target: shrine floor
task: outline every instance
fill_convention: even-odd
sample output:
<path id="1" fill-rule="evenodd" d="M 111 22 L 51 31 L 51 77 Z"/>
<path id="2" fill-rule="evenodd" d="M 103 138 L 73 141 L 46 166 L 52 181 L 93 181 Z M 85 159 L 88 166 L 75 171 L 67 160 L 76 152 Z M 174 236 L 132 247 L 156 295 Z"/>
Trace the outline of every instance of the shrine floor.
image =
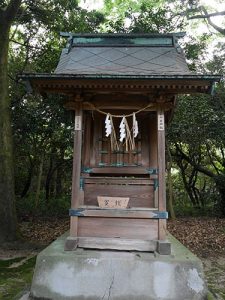
<path id="1" fill-rule="evenodd" d="M 172 244 L 172 255 L 159 255 L 154 253 L 116 251 L 103 251 L 79 249 L 75 251 L 64 251 L 64 244 L 66 235 L 63 235 L 44 250 L 38 255 L 29 299 L 68 300 L 100 300 L 158 300 L 191 300 L 206 299 L 207 295 L 207 289 L 204 281 L 202 264 L 200 260 L 172 236 L 168 237 Z"/>

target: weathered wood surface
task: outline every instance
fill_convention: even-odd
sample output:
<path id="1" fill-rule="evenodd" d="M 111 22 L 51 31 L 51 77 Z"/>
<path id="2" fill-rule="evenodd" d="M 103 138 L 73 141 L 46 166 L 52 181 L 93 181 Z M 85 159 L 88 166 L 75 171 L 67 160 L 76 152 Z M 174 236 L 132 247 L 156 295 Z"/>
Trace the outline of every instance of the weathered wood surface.
<path id="1" fill-rule="evenodd" d="M 90 149 L 90 163 L 89 167 L 93 168 L 104 167 L 105 172 L 107 172 L 106 168 L 123 166 L 135 167 L 149 167 L 149 132 L 148 130 L 150 121 L 152 117 L 152 113 L 143 112 L 137 115 L 139 129 L 139 133 L 138 138 L 135 139 L 136 149 L 132 151 L 126 151 L 125 145 L 120 145 L 118 151 L 112 151 L 111 146 L 110 138 L 105 138 L 105 115 L 96 112 L 93 114 L 94 122 L 91 121 L 93 129 L 91 127 L 92 134 L 90 134 L 90 131 L 84 133 L 84 149 L 90 145 L 94 145 Z M 114 126 L 116 133 L 118 139 L 119 133 L 119 126 L 121 119 L 119 118 L 113 118 Z M 87 167 L 88 160 L 87 155 L 88 151 L 85 149 L 85 162 L 84 166 Z M 132 128 L 132 119 L 130 116 L 127 120 L 129 124 L 130 128 Z M 121 111 L 112 110 L 110 113 L 118 115 Z M 135 175 L 135 169 L 134 172 Z"/>
<path id="2" fill-rule="evenodd" d="M 155 114 L 155 115 L 151 117 L 149 126 L 150 144 L 149 142 L 150 152 L 150 166 L 154 169 L 158 169 L 158 145 L 157 138 L 158 140 L 157 129 L 157 114 Z M 154 207 L 157 208 L 158 208 L 158 189 L 157 187 L 154 191 Z M 158 179 L 158 176 L 155 176 L 155 179 Z M 153 178 L 153 176 L 150 177 Z"/>
<path id="3" fill-rule="evenodd" d="M 83 166 L 88 167 L 86 166 L 90 166 L 91 152 L 93 140 L 91 139 L 92 133 L 92 118 L 90 113 L 88 112 L 86 112 L 84 116 L 84 135 L 83 140 L 84 146 L 82 152 L 82 156 Z"/>
<path id="4" fill-rule="evenodd" d="M 142 219 L 120 218 L 121 219 L 115 218 L 107 218 L 85 217 L 80 217 L 78 224 L 78 237 L 94 237 L 117 238 L 133 239 L 152 240 L 158 240 L 158 220 L 150 219 Z"/>
<path id="5" fill-rule="evenodd" d="M 193 78 L 187 78 L 189 79 L 182 78 L 178 79 L 173 78 L 168 83 L 168 79 L 153 79 L 149 80 L 143 79 L 136 79 L 135 82 L 128 79 L 117 79 L 111 80 L 102 78 L 101 81 L 94 79 L 85 79 L 74 78 L 73 80 L 65 78 L 46 80 L 46 78 L 35 78 L 35 81 L 31 79 L 32 87 L 37 90 L 41 93 L 43 92 L 64 93 L 71 95 L 71 93 L 75 93 L 76 90 L 85 89 L 87 94 L 88 98 L 90 98 L 90 94 L 96 95 L 96 93 L 105 95 L 105 97 L 113 93 L 115 99 L 118 94 L 120 98 L 122 93 L 123 94 L 129 93 L 129 95 L 133 94 L 140 98 L 144 93 L 154 96 L 159 93 L 163 90 L 168 94 L 190 93 L 197 92 L 208 92 L 211 86 L 211 80 L 205 80 Z M 165 101 L 167 100 L 165 97 Z"/>
<path id="6" fill-rule="evenodd" d="M 97 205 L 97 196 L 120 197 L 129 197 L 130 199 L 129 203 L 129 207 L 154 207 L 154 189 L 153 185 L 119 185 L 101 184 L 103 185 L 97 184 L 84 184 L 84 205 Z"/>
<path id="7" fill-rule="evenodd" d="M 167 224 L 165 219 L 159 219 L 158 222 L 159 222 L 158 227 L 159 227 L 159 231 L 158 236 L 159 234 L 159 240 L 164 240 L 166 239 L 167 229 Z"/>
<path id="8" fill-rule="evenodd" d="M 158 124 L 158 157 L 159 183 L 158 191 L 159 197 L 159 210 L 165 210 L 166 208 L 166 195 L 165 176 L 165 134 L 164 121 L 163 123 L 163 127 L 160 127 L 160 124 Z M 162 115 L 164 118 L 164 113 L 162 110 L 158 110 L 157 114 L 158 116 L 158 123 Z"/>
<path id="9" fill-rule="evenodd" d="M 151 252 L 156 251 L 157 245 L 157 241 L 153 240 L 130 239 L 113 238 L 109 238 L 83 237 L 79 237 L 78 242 L 78 247 L 84 248 L 97 249 L 103 249 L 101 250 L 108 249 L 116 250 L 137 251 L 147 251 Z"/>
<path id="10" fill-rule="evenodd" d="M 82 104 L 83 103 L 79 102 L 79 107 L 76 111 L 75 116 L 75 125 L 74 146 L 73 167 L 72 187 L 72 191 L 71 208 L 75 208 L 79 207 L 79 205 L 84 203 L 80 203 L 81 194 L 80 189 L 80 181 L 81 165 L 81 161 L 82 139 L 82 132 L 83 118 L 82 120 L 83 113 L 82 108 Z M 77 236 L 78 223 L 78 219 L 77 217 L 73 217 L 70 221 L 70 236 L 75 237 Z"/>
<path id="11" fill-rule="evenodd" d="M 100 208 L 116 208 L 118 209 L 123 208 L 125 209 L 128 205 L 129 201 L 129 197 L 115 197 L 101 196 L 97 196 L 97 200 Z"/>
<path id="12" fill-rule="evenodd" d="M 103 208 L 90 209 L 88 206 L 85 210 L 85 208 L 80 208 L 76 210 L 71 209 L 70 211 L 70 215 L 72 216 L 89 217 L 99 217 L 120 218 L 126 218 L 147 219 L 167 219 L 168 217 L 168 213 L 164 211 L 148 210 L 146 210 L 143 208 L 139 210 L 135 209 L 119 209 L 107 208 L 101 209 Z"/>
<path id="13" fill-rule="evenodd" d="M 93 176 L 85 178 L 84 179 L 85 184 L 101 184 L 120 185 L 154 185 L 154 181 L 150 179 L 141 178 L 123 177 L 125 178 L 117 177 L 91 177 Z"/>
<path id="14" fill-rule="evenodd" d="M 158 162 L 159 178 L 158 197 L 159 201 L 158 204 L 159 210 L 163 210 L 162 211 L 166 210 L 166 196 L 165 175 L 165 128 L 164 115 L 164 111 L 160 109 L 157 112 L 158 124 L 158 128 L 157 132 L 158 134 Z M 159 220 L 159 239 L 163 241 L 166 237 L 166 220 Z"/>
<path id="15" fill-rule="evenodd" d="M 133 207 L 129 208 L 129 211 L 144 211 L 142 210 L 147 211 L 157 211 L 157 208 L 149 208 L 137 207 L 131 208 Z M 103 210 L 98 207 L 99 206 L 93 205 L 82 205 L 77 209 L 81 208 L 82 209 L 99 210 Z M 109 210 L 105 208 L 104 210 Z"/>
<path id="16" fill-rule="evenodd" d="M 71 207 L 78 207 L 80 203 L 79 204 L 80 187 L 80 183 L 81 163 L 81 159 L 82 139 L 82 118 L 83 114 L 82 107 L 82 103 L 79 102 L 80 107 L 77 110 L 75 114 L 75 127 L 77 122 L 76 119 L 78 119 L 80 124 L 79 123 L 79 127 L 75 128 L 74 137 L 74 146 L 73 167 L 72 188 L 72 194 Z"/>
<path id="17" fill-rule="evenodd" d="M 124 175 L 128 174 L 131 175 L 136 175 L 149 174 L 149 172 L 148 168 L 145 168 L 137 166 L 131 166 L 127 167 L 126 166 L 122 167 L 95 167 L 91 168 L 90 172 L 94 174 L 121 174 L 121 176 Z"/>

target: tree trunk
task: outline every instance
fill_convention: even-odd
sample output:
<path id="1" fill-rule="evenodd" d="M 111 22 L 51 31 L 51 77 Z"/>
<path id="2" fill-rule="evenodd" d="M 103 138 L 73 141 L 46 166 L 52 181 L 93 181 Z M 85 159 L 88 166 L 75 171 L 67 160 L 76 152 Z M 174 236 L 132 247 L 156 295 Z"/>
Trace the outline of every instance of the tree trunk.
<path id="1" fill-rule="evenodd" d="M 4 19 L 0 14 L 0 85 L 0 242 L 14 240 L 16 237 L 16 229 L 17 227 L 15 203 L 14 178 L 13 161 L 12 140 L 12 136 L 10 102 L 8 92 L 8 67 L 7 69 L 8 61 L 9 33 L 9 27 L 6 21 L 4 23 Z"/>
<path id="2" fill-rule="evenodd" d="M 56 196 L 58 197 L 62 195 L 62 184 L 63 168 L 63 164 L 61 163 L 58 166 L 56 176 Z M 64 153 L 65 151 L 62 147 L 60 150 L 60 162 L 62 162 L 64 161 Z"/>
<path id="3" fill-rule="evenodd" d="M 56 175 L 56 196 L 59 197 L 62 195 L 62 167 L 61 164 L 57 170 Z"/>
<path id="4" fill-rule="evenodd" d="M 52 173 L 53 167 L 53 162 L 52 153 L 50 156 L 50 160 L 48 172 L 46 177 L 45 186 L 45 200 L 47 200 L 48 201 L 50 197 L 50 185 L 52 177 L 53 171 Z"/>
<path id="5" fill-rule="evenodd" d="M 216 186 L 220 194 L 220 199 L 221 197 L 219 205 L 220 211 L 222 216 L 225 216 L 225 175 L 221 174 L 216 176 L 215 175 L 214 180 L 216 184 Z"/>
<path id="6" fill-rule="evenodd" d="M 41 183 L 43 170 L 44 158 L 44 154 L 42 154 L 39 166 L 37 180 L 36 192 L 35 199 L 35 208 L 37 209 L 39 203 L 40 197 L 41 187 Z"/>
<path id="7" fill-rule="evenodd" d="M 194 207 L 196 206 L 196 201 L 192 191 L 192 189 L 190 185 L 185 172 L 186 168 L 183 164 L 181 160 L 179 163 L 178 161 L 178 165 L 180 169 L 183 182 L 184 186 L 190 200 Z"/>
<path id="8" fill-rule="evenodd" d="M 20 196 L 22 198 L 24 198 L 27 194 L 30 188 L 32 179 L 34 166 L 33 167 L 33 162 L 31 161 L 31 157 L 30 159 L 30 166 L 29 166 L 27 178 L 23 189 Z"/>

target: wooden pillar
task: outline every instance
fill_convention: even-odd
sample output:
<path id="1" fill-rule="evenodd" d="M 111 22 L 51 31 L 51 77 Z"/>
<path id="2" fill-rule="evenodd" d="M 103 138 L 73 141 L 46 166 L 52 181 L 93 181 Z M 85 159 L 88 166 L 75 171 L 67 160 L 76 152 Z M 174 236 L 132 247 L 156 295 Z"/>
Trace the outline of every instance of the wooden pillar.
<path id="1" fill-rule="evenodd" d="M 150 153 L 149 164 L 150 168 L 157 169 L 158 167 L 158 145 L 157 141 L 158 137 L 157 130 L 157 114 L 155 114 L 155 115 L 151 117 L 150 124 Z M 154 208 L 158 208 L 158 188 L 156 183 L 154 186 Z M 156 175 L 151 175 L 151 178 L 157 182 L 157 175 L 155 174 Z"/>
<path id="2" fill-rule="evenodd" d="M 77 103 L 77 108 L 75 114 L 74 137 L 74 141 L 73 164 L 72 187 L 72 189 L 71 208 L 74 209 L 78 208 L 80 204 L 81 197 L 80 184 L 81 164 L 82 146 L 82 131 L 83 117 L 82 102 Z M 78 241 L 77 239 L 78 229 L 78 217 L 76 216 L 71 216 L 70 219 L 70 237 L 66 239 L 65 250 L 72 250 L 76 249 Z"/>
<path id="3" fill-rule="evenodd" d="M 165 121 L 164 110 L 160 108 L 157 111 L 157 119 L 158 125 L 157 132 L 158 140 L 157 138 L 158 150 L 158 195 L 159 201 L 158 205 L 159 207 L 159 211 L 166 211 L 166 195 L 165 174 Z M 164 240 L 166 237 L 166 220 L 164 219 L 159 219 L 159 240 Z"/>

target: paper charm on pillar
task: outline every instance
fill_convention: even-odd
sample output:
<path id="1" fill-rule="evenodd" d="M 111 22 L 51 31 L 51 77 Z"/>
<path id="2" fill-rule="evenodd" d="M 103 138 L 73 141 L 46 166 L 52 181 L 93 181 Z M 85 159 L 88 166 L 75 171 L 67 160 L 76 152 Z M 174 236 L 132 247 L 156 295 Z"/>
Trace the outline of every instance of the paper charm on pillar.
<path id="1" fill-rule="evenodd" d="M 112 131 L 112 127 L 110 115 L 108 113 L 105 120 L 105 124 L 106 136 L 107 138 L 110 134 L 111 136 Z"/>
<path id="2" fill-rule="evenodd" d="M 138 127 L 138 123 L 136 119 L 136 115 L 137 114 L 133 113 L 133 137 L 136 138 L 139 132 Z"/>
<path id="3" fill-rule="evenodd" d="M 124 139 L 126 139 L 126 128 L 125 121 L 125 117 L 123 117 L 119 126 L 120 130 L 120 142 L 123 142 Z"/>

